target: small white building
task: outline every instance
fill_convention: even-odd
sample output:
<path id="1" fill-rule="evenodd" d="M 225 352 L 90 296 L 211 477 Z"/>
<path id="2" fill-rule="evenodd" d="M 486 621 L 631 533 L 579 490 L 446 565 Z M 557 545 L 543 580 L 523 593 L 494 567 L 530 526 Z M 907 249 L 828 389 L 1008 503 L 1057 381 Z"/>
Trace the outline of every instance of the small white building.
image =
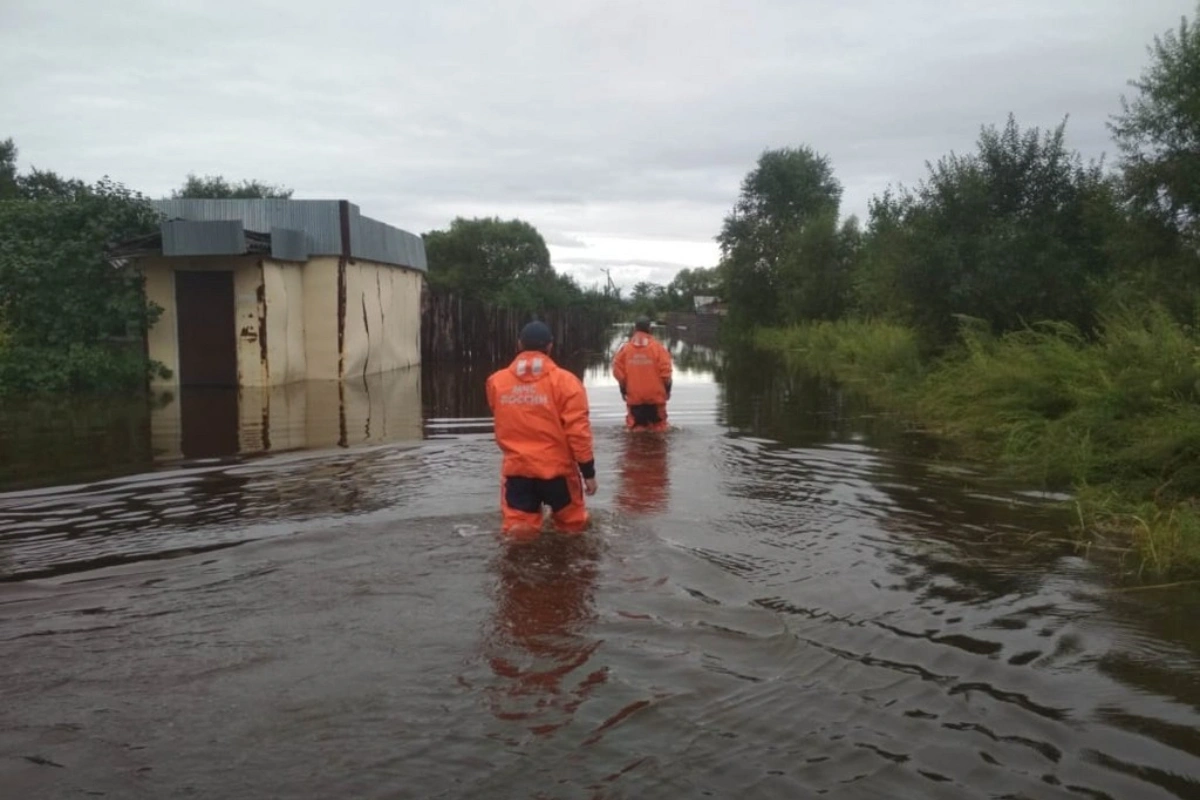
<path id="1" fill-rule="evenodd" d="M 723 315 L 725 312 L 725 306 L 718 297 L 697 295 L 693 297 L 694 305 L 694 310 L 697 314 L 712 315 Z"/>
<path id="2" fill-rule="evenodd" d="M 113 255 L 132 260 L 145 279 L 146 297 L 164 310 L 147 335 L 147 355 L 170 369 L 172 377 L 154 386 L 277 386 L 305 380 L 342 380 L 384 373 L 420 363 L 420 304 L 426 261 L 421 237 L 364 216 L 349 201 L 267 199 L 233 200 L 175 199 L 152 203 L 166 218 L 156 234 L 118 246 Z"/>

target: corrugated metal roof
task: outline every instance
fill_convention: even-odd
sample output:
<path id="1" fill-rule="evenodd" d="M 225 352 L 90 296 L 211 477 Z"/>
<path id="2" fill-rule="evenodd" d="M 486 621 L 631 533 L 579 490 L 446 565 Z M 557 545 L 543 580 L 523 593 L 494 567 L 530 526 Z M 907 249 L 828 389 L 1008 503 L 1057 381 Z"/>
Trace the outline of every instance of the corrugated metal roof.
<path id="1" fill-rule="evenodd" d="M 276 259 L 302 262 L 307 260 L 309 256 L 306 236 L 302 231 L 285 228 L 275 227 L 270 230 L 271 256 Z"/>
<path id="2" fill-rule="evenodd" d="M 271 232 L 275 229 L 284 229 L 297 232 L 304 237 L 305 255 L 342 255 L 340 200 L 240 199 L 165 199 L 151 202 L 152 206 L 170 219 L 197 221 L 240 221 L 246 231 Z M 409 267 L 423 271 L 428 270 L 422 237 L 362 215 L 356 205 L 348 203 L 351 255 L 358 258 Z M 286 251 L 294 254 L 301 252 L 290 233 Z"/>
<path id="3" fill-rule="evenodd" d="M 162 223 L 158 237 L 158 242 L 163 255 L 176 256 L 240 255 L 250 253 L 265 253 L 271 250 L 270 235 L 244 229 L 240 221 L 207 221 L 173 220 Z"/>
<path id="4" fill-rule="evenodd" d="M 170 256 L 236 255 L 245 253 L 247 249 L 243 224 L 239 221 L 206 221 L 175 220 L 164 222 L 161 227 L 163 255 Z"/>
<path id="5" fill-rule="evenodd" d="M 392 264 L 401 264 L 425 271 L 427 266 L 423 241 L 419 236 L 397 229 L 365 216 L 354 214 L 355 209 L 351 206 L 351 255 L 368 260 Z"/>

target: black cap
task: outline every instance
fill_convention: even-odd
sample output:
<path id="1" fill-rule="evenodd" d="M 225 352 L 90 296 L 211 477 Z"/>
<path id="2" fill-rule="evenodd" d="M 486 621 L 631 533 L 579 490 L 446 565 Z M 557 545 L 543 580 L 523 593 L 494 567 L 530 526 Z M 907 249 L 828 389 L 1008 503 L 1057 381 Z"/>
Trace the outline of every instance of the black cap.
<path id="1" fill-rule="evenodd" d="M 644 332 L 649 332 L 651 328 L 651 321 L 648 316 L 642 315 L 635 320 L 635 329 Z"/>
<path id="2" fill-rule="evenodd" d="M 553 340 L 553 336 L 549 327 L 543 322 L 535 320 L 527 324 L 520 332 L 519 343 L 522 348 L 532 350 L 544 350 Z"/>

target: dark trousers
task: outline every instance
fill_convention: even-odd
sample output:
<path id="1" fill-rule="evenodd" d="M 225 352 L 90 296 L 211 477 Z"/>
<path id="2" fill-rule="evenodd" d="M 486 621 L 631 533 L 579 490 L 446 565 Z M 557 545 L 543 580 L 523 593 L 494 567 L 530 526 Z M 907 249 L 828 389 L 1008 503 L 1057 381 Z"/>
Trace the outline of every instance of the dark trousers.
<path id="1" fill-rule="evenodd" d="M 658 424 L 661 420 L 659 414 L 659 406 L 655 404 L 628 405 L 629 415 L 632 419 L 635 427 L 646 427 Z"/>
<path id="2" fill-rule="evenodd" d="M 536 537 L 542 526 L 543 506 L 549 506 L 555 529 L 567 533 L 578 533 L 588 526 L 589 519 L 584 500 L 581 476 L 577 472 L 572 475 L 546 479 L 517 476 L 506 476 L 502 477 L 501 502 L 504 533 L 517 538 Z"/>

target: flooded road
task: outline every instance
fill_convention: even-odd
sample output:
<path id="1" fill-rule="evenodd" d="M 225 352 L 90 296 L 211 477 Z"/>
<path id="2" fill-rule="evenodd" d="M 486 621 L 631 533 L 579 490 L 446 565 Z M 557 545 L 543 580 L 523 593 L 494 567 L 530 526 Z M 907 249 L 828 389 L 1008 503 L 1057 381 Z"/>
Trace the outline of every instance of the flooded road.
<path id="1" fill-rule="evenodd" d="M 79 441 L 80 452 L 30 445 L 36 426 L 7 419 L 0 526 L 0 794 L 6 798 L 145 797 L 462 798 L 1196 798 L 1200 788 L 1200 593 L 1191 590 L 1117 591 L 1109 570 L 1058 541 L 1061 513 L 937 460 L 932 448 L 835 387 L 783 376 L 760 356 L 732 356 L 682 349 L 666 436 L 627 434 L 618 392 L 602 366 L 583 369 L 592 402 L 600 491 L 591 503 L 598 522 L 586 536 L 508 548 L 497 539 L 498 463 L 482 392 L 486 367 L 404 376 L 338 398 L 324 386 L 292 390 L 291 400 L 203 398 L 222 427 L 197 434 L 195 419 L 169 409 L 121 411 L 36 435 Z"/>

